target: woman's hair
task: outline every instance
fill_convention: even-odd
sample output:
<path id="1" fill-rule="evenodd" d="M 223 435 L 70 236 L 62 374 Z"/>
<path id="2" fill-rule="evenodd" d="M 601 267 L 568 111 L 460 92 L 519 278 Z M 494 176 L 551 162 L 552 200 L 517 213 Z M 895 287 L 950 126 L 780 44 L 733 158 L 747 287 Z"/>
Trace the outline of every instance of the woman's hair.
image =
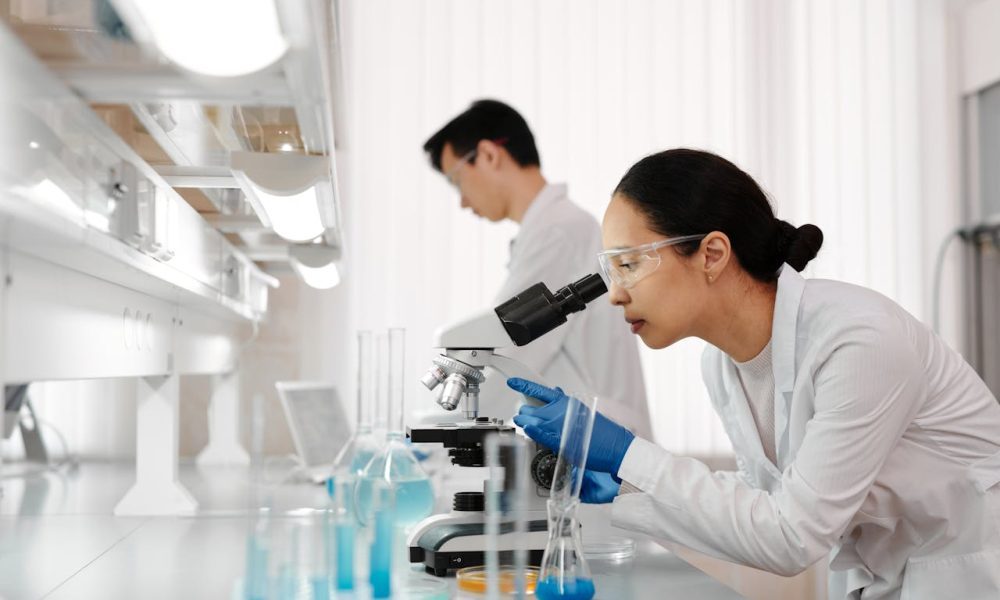
<path id="1" fill-rule="evenodd" d="M 755 279 L 764 282 L 776 281 L 778 268 L 786 262 L 799 272 L 816 256 L 823 242 L 823 234 L 819 228 L 810 224 L 797 227 L 776 218 L 764 193 L 752 178 L 732 163 L 712 153 L 688 149 L 674 149 L 647 156 L 632 166 L 617 185 L 614 194 L 621 194 L 645 216 L 651 229 L 668 237 L 702 234 L 718 231 L 727 234 L 740 265 Z M 696 242 L 678 244 L 675 248 L 684 255 L 693 254 L 699 246 Z"/>

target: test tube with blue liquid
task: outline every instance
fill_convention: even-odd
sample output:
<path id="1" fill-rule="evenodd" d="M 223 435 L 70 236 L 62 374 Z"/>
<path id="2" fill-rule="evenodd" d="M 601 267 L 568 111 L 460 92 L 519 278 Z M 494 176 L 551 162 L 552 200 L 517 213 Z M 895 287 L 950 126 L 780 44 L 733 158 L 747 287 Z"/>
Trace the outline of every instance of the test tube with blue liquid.
<path id="1" fill-rule="evenodd" d="M 577 512 L 591 435 L 596 414 L 598 398 L 589 394 L 577 393 L 571 395 L 565 414 L 561 441 L 550 496 L 547 505 L 549 520 L 549 537 L 543 557 L 539 578 L 535 593 L 540 600 L 590 600 L 596 594 L 592 577 L 584 556 Z"/>
<path id="2" fill-rule="evenodd" d="M 369 577 L 373 598 L 390 598 L 392 591 L 392 565 L 393 545 L 395 530 L 395 486 L 389 482 L 382 480 L 374 480 L 372 487 L 372 544 L 370 550 L 370 562 Z"/>
<path id="3" fill-rule="evenodd" d="M 253 516 L 249 524 L 246 548 L 242 595 L 244 600 L 267 600 L 269 596 L 269 557 L 270 511 L 268 506 L 270 502 L 263 492 L 263 483 L 262 470 L 263 458 L 264 400 L 262 394 L 255 394 L 252 399 L 251 438 L 251 488 L 249 512 Z"/>
<path id="4" fill-rule="evenodd" d="M 352 505 L 352 501 L 355 482 L 352 474 L 344 473 L 331 482 L 332 491 L 330 495 L 332 499 L 331 514 L 326 524 L 325 531 L 329 577 L 334 580 L 336 590 L 343 592 L 354 590 L 355 565 L 354 560 L 357 528 Z"/>

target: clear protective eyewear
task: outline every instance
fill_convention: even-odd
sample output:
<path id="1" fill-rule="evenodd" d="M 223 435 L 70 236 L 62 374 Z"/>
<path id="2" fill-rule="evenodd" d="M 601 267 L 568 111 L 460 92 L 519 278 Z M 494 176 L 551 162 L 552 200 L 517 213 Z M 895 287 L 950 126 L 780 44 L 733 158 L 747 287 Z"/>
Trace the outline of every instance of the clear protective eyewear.
<path id="1" fill-rule="evenodd" d="M 474 163 L 478 155 L 478 148 L 473 148 L 458 159 L 456 163 L 445 175 L 447 181 L 457 189 L 460 189 L 460 181 L 459 174 L 465 165 Z M 503 146 L 508 142 L 508 138 L 502 137 L 490 140 L 495 144 Z"/>
<path id="2" fill-rule="evenodd" d="M 478 150 L 474 148 L 459 158 L 455 165 L 445 174 L 447 181 L 456 188 L 460 188 L 460 182 L 459 175 L 464 166 L 475 161 Z"/>
<path id="3" fill-rule="evenodd" d="M 658 250 L 661 248 L 687 242 L 698 241 L 704 238 L 707 234 L 696 234 L 666 239 L 638 246 L 605 251 L 598 254 L 598 259 L 604 273 L 612 282 L 620 287 L 627 289 L 631 288 L 640 280 L 656 270 L 659 266 L 662 260 Z"/>

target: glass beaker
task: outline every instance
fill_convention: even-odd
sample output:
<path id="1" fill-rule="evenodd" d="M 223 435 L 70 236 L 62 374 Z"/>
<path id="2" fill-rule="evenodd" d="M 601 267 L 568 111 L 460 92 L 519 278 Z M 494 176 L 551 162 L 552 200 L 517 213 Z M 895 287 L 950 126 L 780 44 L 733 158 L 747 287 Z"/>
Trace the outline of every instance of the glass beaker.
<path id="1" fill-rule="evenodd" d="M 406 528 L 431 514 L 434 503 L 433 489 L 429 478 L 405 441 L 404 352 L 405 330 L 400 328 L 389 329 L 387 340 L 388 350 L 383 354 L 387 359 L 388 368 L 382 370 L 388 375 L 384 378 L 389 412 L 388 431 L 384 445 L 369 461 L 359 479 L 355 493 L 355 505 L 358 518 L 362 525 L 367 525 L 371 522 L 373 481 L 380 480 L 392 484 L 395 495 L 394 519 L 397 526 Z"/>
<path id="2" fill-rule="evenodd" d="M 580 527 L 576 515 L 579 504 L 579 496 L 585 470 L 587 455 L 597 407 L 597 397 L 586 394 L 572 394 L 567 405 L 559 451 L 550 496 L 547 505 L 549 520 L 549 536 L 541 566 L 539 580 L 535 590 L 536 596 L 541 600 L 590 600 L 595 594 L 593 579 L 584 557 Z"/>
<path id="3" fill-rule="evenodd" d="M 336 456 L 328 485 L 328 491 L 332 498 L 336 477 L 348 475 L 355 477 L 359 476 L 380 447 L 380 440 L 374 430 L 372 414 L 378 401 L 376 394 L 376 360 L 371 331 L 363 330 L 357 333 L 358 351 L 356 409 L 356 425 L 351 437 Z"/>

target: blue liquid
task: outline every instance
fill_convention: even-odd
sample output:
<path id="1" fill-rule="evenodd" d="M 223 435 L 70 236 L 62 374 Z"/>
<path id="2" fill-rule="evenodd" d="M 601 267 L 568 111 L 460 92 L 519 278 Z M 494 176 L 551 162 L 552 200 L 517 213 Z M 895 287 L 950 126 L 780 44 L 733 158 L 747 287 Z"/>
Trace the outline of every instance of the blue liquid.
<path id="1" fill-rule="evenodd" d="M 426 476 L 418 479 L 404 480 L 396 480 L 392 482 L 395 489 L 395 505 L 394 509 L 396 525 L 404 527 L 414 524 L 431 514 L 434 506 L 434 497 L 432 485 Z M 364 514 L 364 508 L 373 506 L 372 495 L 373 482 L 369 479 L 361 479 L 358 483 L 358 491 L 357 496 L 359 521 L 366 524 L 371 514 Z"/>
<path id="2" fill-rule="evenodd" d="M 366 448 L 362 448 L 357 450 L 352 458 L 349 466 L 351 475 L 360 478 L 365 468 L 374 455 L 374 450 Z M 326 487 L 329 498 L 334 499 L 335 495 L 336 477 L 332 476 L 326 480 Z M 351 512 L 352 508 L 353 498 L 345 497 L 344 500 L 345 507 Z"/>
<path id="3" fill-rule="evenodd" d="M 314 577 L 311 579 L 312 593 L 312 600 L 330 600 L 329 587 L 329 583 L 327 577 Z"/>
<path id="4" fill-rule="evenodd" d="M 566 580 L 562 582 L 562 586 L 560 589 L 560 581 L 554 577 L 548 577 L 537 584 L 535 590 L 535 596 L 541 600 L 591 600 L 595 594 L 595 588 L 592 579 L 576 579 Z"/>
<path id="5" fill-rule="evenodd" d="M 343 591 L 352 590 L 354 586 L 354 559 L 355 537 L 355 528 L 353 524 L 345 523 L 340 523 L 335 526 L 336 550 L 336 573 L 337 589 Z"/>
<path id="6" fill-rule="evenodd" d="M 298 583 L 294 569 L 291 564 L 284 564 L 281 568 L 279 572 L 277 584 L 278 588 L 278 596 L 279 600 L 295 600 Z"/>
<path id="7" fill-rule="evenodd" d="M 374 539 L 371 547 L 370 564 L 370 582 L 372 586 L 372 594 L 374 598 L 388 598 L 391 594 L 391 567 L 393 528 L 393 520 L 391 511 L 379 510 L 374 513 Z"/>
<path id="8" fill-rule="evenodd" d="M 248 538 L 246 556 L 246 571 L 244 587 L 244 600 L 265 600 L 267 596 L 268 578 L 268 551 L 255 533 Z"/>
<path id="9" fill-rule="evenodd" d="M 357 450 L 351 461 L 350 466 L 351 473 L 357 475 L 361 475 L 375 453 L 374 449 L 366 448 L 362 448 Z"/>

